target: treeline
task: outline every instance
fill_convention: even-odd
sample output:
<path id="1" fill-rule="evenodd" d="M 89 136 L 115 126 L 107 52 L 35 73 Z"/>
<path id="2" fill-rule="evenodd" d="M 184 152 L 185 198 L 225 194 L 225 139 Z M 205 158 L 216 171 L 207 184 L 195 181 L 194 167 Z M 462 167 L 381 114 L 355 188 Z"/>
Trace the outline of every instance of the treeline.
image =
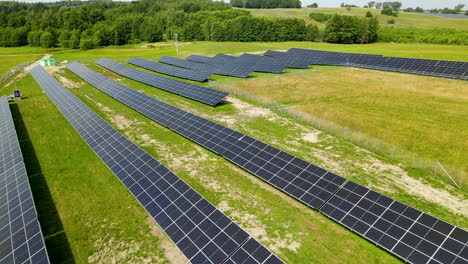
<path id="1" fill-rule="evenodd" d="M 266 8 L 264 9 L 273 8 L 301 8 L 301 1 L 299 0 L 230 0 L 230 2 L 233 7 L 244 8 Z"/>
<path id="2" fill-rule="evenodd" d="M 230 4 L 208 0 L 142 0 L 133 2 L 95 2 L 84 4 L 80 2 L 60 2 L 52 4 L 37 3 L 33 4 L 10 2 L 0 2 L 0 46 L 9 47 L 26 45 L 46 47 L 60 46 L 70 48 L 92 49 L 99 46 L 116 45 L 122 45 L 130 43 L 166 41 L 172 38 L 173 33 L 178 33 L 180 40 L 244 41 L 293 41 L 312 40 L 316 37 L 318 30 L 316 26 L 310 25 L 306 26 L 303 20 L 290 18 L 280 19 L 254 18 L 249 11 L 233 9 Z"/>
<path id="3" fill-rule="evenodd" d="M 381 27 L 378 32 L 379 40 L 385 42 L 410 43 L 444 44 L 457 45 L 468 45 L 468 31 L 463 30 L 449 29 L 424 29 L 408 28 L 386 27 Z"/>

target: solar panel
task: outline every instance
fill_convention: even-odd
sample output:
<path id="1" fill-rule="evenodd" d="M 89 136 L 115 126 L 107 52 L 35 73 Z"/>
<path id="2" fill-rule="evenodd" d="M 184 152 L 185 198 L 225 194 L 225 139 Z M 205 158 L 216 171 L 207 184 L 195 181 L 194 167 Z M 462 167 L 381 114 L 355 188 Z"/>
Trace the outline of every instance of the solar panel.
<path id="1" fill-rule="evenodd" d="M 253 253 L 257 251 L 262 252 L 262 257 L 265 261 L 251 261 L 248 257 L 235 259 L 233 263 L 251 263 L 284 263 L 252 238 L 248 234 L 177 176 L 155 159 L 118 132 L 58 82 L 41 67 L 37 66 L 31 70 L 31 74 L 66 118 L 90 147 L 129 190 L 166 233 L 188 259 L 193 263 L 224 263 L 233 259 L 230 257 L 243 250 L 252 243 L 259 246 Z"/>
<path id="2" fill-rule="evenodd" d="M 203 71 L 208 72 L 213 74 L 219 66 L 195 62 L 182 59 L 175 58 L 166 56 L 164 56 L 160 58 L 159 57 L 158 61 L 164 63 L 177 66 L 180 67 L 199 71 Z"/>
<path id="3" fill-rule="evenodd" d="M 271 56 L 269 57 L 277 58 L 283 60 L 286 65 L 290 68 L 300 68 L 304 69 L 308 67 L 311 63 L 304 59 L 304 57 L 299 54 L 293 54 L 285 52 L 281 52 L 269 50 L 263 54 L 266 56 Z"/>
<path id="4" fill-rule="evenodd" d="M 48 257 L 34 202 L 29 183 L 28 178 L 14 124 L 8 102 L 7 95 L 0 97 L 0 263 L 49 263 Z"/>
<path id="5" fill-rule="evenodd" d="M 434 217 L 353 182 L 349 180 L 320 210 L 326 215 L 364 237 L 405 260 L 414 264 L 425 263 L 468 263 L 468 232 Z"/>
<path id="6" fill-rule="evenodd" d="M 186 60 L 164 56 L 157 61 L 164 63 L 173 65 L 184 68 L 200 71 L 205 71 L 210 73 L 215 74 L 230 76 L 244 78 L 248 76 L 253 70 L 249 67 L 243 67 L 245 66 L 240 67 L 237 65 L 232 66 L 229 62 L 225 66 L 202 63 Z M 221 58 L 226 60 L 226 57 Z"/>
<path id="7" fill-rule="evenodd" d="M 350 66 L 371 69 L 390 71 L 415 74 L 439 77 L 467 80 L 465 79 L 468 74 L 468 62 L 431 60 L 425 59 L 402 58 L 392 57 L 385 57 L 380 55 L 360 54 L 336 52 L 292 48 L 286 53 L 295 58 L 302 57 L 304 63 L 323 65 Z M 279 56 L 283 56 L 273 52 L 267 52 L 266 55 Z"/>
<path id="8" fill-rule="evenodd" d="M 206 81 L 212 73 L 207 72 L 197 71 L 172 66 L 151 61 L 136 57 L 129 59 L 128 63 L 156 72 L 176 77 L 202 82 Z"/>
<path id="9" fill-rule="evenodd" d="M 345 179 L 330 172 L 326 171 L 296 157 L 243 134 L 164 103 L 127 87 L 105 79 L 105 77 L 90 70 L 84 70 L 73 68 L 74 72 L 100 90 L 140 113 L 197 143 L 211 150 L 227 159 L 308 205 L 313 208 L 317 209 L 336 192 Z"/>
<path id="10" fill-rule="evenodd" d="M 177 94 L 212 106 L 217 104 L 225 98 L 229 94 L 226 92 L 220 91 L 208 88 L 203 86 L 192 84 L 178 80 L 157 75 L 131 68 L 113 61 L 106 58 L 101 58 L 95 63 L 107 69 L 129 78 L 163 90 Z M 79 72 L 91 70 L 76 62 L 74 62 L 66 67 L 80 76 Z"/>
<path id="11" fill-rule="evenodd" d="M 198 55 L 190 55 L 190 56 L 185 59 L 187 60 L 202 63 L 216 65 L 221 65 L 223 64 L 219 64 L 215 63 L 214 58 L 215 57 L 210 57 Z"/>

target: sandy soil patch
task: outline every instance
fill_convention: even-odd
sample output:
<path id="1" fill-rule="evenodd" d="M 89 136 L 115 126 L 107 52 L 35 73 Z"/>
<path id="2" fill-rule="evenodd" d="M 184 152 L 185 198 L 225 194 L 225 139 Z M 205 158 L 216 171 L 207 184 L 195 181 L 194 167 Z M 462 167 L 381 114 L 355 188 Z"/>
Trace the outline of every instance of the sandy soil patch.
<path id="1" fill-rule="evenodd" d="M 161 242 L 160 247 L 164 250 L 164 254 L 167 259 L 172 263 L 177 264 L 185 264 L 190 262 L 187 259 L 181 252 L 177 247 L 175 244 L 168 240 L 167 236 L 166 235 L 162 230 L 156 223 L 153 218 L 149 217 L 148 217 L 145 222 L 149 227 L 150 229 L 150 233 L 154 236 L 158 237 L 159 238 Z"/>

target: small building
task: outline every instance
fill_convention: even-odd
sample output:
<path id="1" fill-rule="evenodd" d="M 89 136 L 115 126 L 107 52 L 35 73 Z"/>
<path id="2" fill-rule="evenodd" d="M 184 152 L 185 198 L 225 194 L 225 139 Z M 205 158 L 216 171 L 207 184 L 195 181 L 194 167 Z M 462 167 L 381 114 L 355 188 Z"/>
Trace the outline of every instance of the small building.
<path id="1" fill-rule="evenodd" d="M 55 59 L 49 58 L 47 59 L 40 59 L 40 65 L 43 66 L 55 66 L 56 64 Z"/>

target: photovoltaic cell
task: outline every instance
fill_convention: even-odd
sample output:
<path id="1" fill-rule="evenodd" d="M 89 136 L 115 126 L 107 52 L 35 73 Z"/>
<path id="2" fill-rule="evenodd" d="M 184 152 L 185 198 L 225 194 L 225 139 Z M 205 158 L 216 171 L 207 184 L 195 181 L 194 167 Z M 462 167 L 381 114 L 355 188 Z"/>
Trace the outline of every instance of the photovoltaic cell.
<path id="1" fill-rule="evenodd" d="M 207 80 L 212 73 L 206 72 L 198 71 L 187 69 L 177 67 L 159 63 L 151 61 L 136 57 L 129 59 L 128 63 L 150 70 L 156 72 L 172 76 L 195 81 L 203 82 Z"/>
<path id="2" fill-rule="evenodd" d="M 131 68 L 106 58 L 101 58 L 95 63 L 105 68 L 126 77 L 160 89 L 186 97 L 212 106 L 216 105 L 226 97 L 229 93 L 208 88 L 203 86 L 192 84 L 178 80 L 157 75 Z M 79 71 L 77 70 L 85 71 L 88 69 L 75 61 L 66 67 L 72 71 Z M 99 80 L 106 77 L 101 76 L 96 80 Z"/>
<path id="3" fill-rule="evenodd" d="M 49 261 L 43 237 L 37 215 L 33 198 L 28 180 L 27 174 L 9 105 L 7 95 L 0 97 L 0 263 L 10 263 L 14 264 L 25 263 L 32 263 L 36 264 L 49 263 Z"/>
<path id="4" fill-rule="evenodd" d="M 231 256 L 235 255 L 239 251 L 245 251 L 250 254 L 236 259 L 232 263 L 245 263 L 246 259 L 251 263 L 263 263 L 267 264 L 284 263 L 249 235 L 177 176 L 155 159 L 118 132 L 95 113 L 42 68 L 38 66 L 31 70 L 31 74 L 66 118 L 90 147 L 129 190 L 166 233 L 188 259 L 193 263 L 224 263 L 232 260 Z M 247 246 L 252 244 L 259 245 L 253 252 L 251 248 L 245 250 Z M 262 261 L 252 261 L 261 251 Z"/>
<path id="5" fill-rule="evenodd" d="M 413 264 L 438 263 L 443 264 L 460 263 L 468 263 L 468 232 L 450 224 L 367 188 L 349 180 L 320 210 L 326 215 L 364 237 L 405 260 Z"/>

